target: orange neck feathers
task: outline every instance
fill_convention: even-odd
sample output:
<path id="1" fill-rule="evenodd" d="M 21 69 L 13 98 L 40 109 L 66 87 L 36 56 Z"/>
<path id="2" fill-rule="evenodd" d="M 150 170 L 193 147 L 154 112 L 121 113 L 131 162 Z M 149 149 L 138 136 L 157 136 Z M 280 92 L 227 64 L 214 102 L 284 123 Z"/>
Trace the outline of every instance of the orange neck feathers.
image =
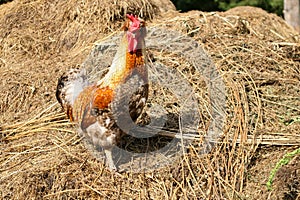
<path id="1" fill-rule="evenodd" d="M 139 19 L 135 16 L 127 15 L 127 19 L 128 18 L 123 27 L 125 34 L 121 41 L 121 42 L 108 73 L 104 77 L 104 78 L 97 83 L 95 93 L 93 100 L 92 107 L 102 109 L 107 108 L 109 104 L 113 100 L 114 91 L 118 85 L 122 84 L 132 73 L 132 71 L 136 69 L 137 71 L 146 82 L 147 78 L 147 70 L 145 64 L 144 51 L 145 47 L 145 43 L 144 39 L 146 35 L 145 22 Z"/>

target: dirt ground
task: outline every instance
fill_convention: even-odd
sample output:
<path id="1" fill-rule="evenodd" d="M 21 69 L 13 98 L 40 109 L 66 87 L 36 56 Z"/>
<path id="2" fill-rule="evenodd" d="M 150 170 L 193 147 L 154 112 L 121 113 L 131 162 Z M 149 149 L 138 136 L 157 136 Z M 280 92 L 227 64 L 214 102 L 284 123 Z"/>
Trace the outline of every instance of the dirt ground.
<path id="1" fill-rule="evenodd" d="M 300 154 L 294 156 L 289 163 L 280 167 L 274 177 L 271 191 L 266 186 L 271 172 L 279 161 L 287 154 L 299 148 L 300 144 L 299 130 L 300 126 L 300 35 L 277 16 L 254 7 L 238 7 L 225 12 L 209 12 L 193 11 L 186 13 L 178 13 L 169 1 L 144 0 L 139 1 L 55 1 L 16 0 L 0 6 L 0 73 L 2 77 L 0 84 L 0 195 L 2 199 L 287 199 L 300 199 Z M 59 76 L 70 68 L 82 65 L 98 42 L 119 30 L 126 13 L 136 13 L 147 19 L 147 27 L 158 27 L 168 30 L 175 30 L 199 43 L 209 56 L 224 81 L 226 89 L 226 120 L 222 136 L 208 154 L 197 154 L 201 149 L 196 141 L 188 148 L 188 152 L 172 165 L 155 171 L 142 173 L 126 172 L 115 174 L 106 169 L 104 165 L 90 153 L 77 133 L 76 128 L 66 120 L 55 98 L 56 83 Z M 154 60 L 166 63 L 183 74 L 193 87 L 199 102 L 198 108 L 201 121 L 199 133 L 204 134 L 208 129 L 207 120 L 211 118 L 205 106 L 209 100 L 206 86 L 201 75 L 195 73 L 190 64 L 170 52 L 161 52 L 157 50 L 152 52 Z M 168 100 L 172 97 L 158 95 L 156 98 Z M 153 87 L 153 94 L 159 90 Z"/>

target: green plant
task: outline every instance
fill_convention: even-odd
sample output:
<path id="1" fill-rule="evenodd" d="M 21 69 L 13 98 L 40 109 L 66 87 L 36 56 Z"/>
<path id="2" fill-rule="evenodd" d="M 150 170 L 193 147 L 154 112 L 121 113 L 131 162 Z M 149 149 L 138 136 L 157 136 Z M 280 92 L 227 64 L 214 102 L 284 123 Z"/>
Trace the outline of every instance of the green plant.
<path id="1" fill-rule="evenodd" d="M 223 10 L 227 10 L 234 7 L 239 6 L 250 6 L 259 7 L 270 12 L 276 13 L 277 15 L 282 16 L 283 14 L 283 0 L 215 0 L 218 4 L 220 9 Z"/>
<path id="2" fill-rule="evenodd" d="M 171 0 L 178 10 L 180 10 L 184 12 L 191 10 L 197 10 L 208 11 L 212 11 L 219 10 L 218 7 L 218 2 L 210 0 Z"/>
<path id="3" fill-rule="evenodd" d="M 183 12 L 191 10 L 213 11 L 225 11 L 231 8 L 238 6 L 252 6 L 259 7 L 270 12 L 275 13 L 280 16 L 283 16 L 283 0 L 213 0 L 170 0 L 173 2 L 177 9 L 183 11 Z"/>
<path id="4" fill-rule="evenodd" d="M 266 184 L 269 191 L 270 189 L 271 191 L 272 187 L 273 180 L 278 170 L 283 166 L 288 164 L 292 158 L 293 158 L 298 154 L 300 154 L 300 148 L 298 149 L 297 149 L 292 152 L 285 154 L 283 158 L 278 162 L 277 163 L 276 165 L 272 170 L 270 174 L 268 182 Z"/>
<path id="5" fill-rule="evenodd" d="M 11 2 L 13 0 L 0 0 L 0 5 L 8 2 Z"/>

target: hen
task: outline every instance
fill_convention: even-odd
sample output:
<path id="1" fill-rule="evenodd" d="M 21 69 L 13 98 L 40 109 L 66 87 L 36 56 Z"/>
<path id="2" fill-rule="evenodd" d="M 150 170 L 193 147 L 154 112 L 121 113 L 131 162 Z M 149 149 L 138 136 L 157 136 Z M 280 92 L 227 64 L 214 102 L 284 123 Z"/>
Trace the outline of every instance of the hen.
<path id="1" fill-rule="evenodd" d="M 121 134 L 127 133 L 130 129 L 130 124 L 134 123 L 140 115 L 146 103 L 148 96 L 148 74 L 144 56 L 146 30 L 144 21 L 133 15 L 127 15 L 127 19 L 124 24 L 123 29 L 125 33 L 107 74 L 100 80 L 96 83 L 90 84 L 87 79 L 86 71 L 83 69 L 71 69 L 69 72 L 65 73 L 59 78 L 56 93 L 56 97 L 66 114 L 70 120 L 79 124 L 79 133 L 91 141 L 93 145 L 103 147 L 106 157 L 106 162 L 111 170 L 117 170 L 112 157 L 112 151 L 113 146 L 118 144 Z"/>

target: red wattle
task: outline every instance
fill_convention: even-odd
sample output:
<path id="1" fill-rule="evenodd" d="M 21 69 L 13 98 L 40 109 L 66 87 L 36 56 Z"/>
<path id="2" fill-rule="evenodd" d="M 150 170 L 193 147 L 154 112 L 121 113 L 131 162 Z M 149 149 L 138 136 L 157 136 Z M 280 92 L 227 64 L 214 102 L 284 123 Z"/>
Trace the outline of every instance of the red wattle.
<path id="1" fill-rule="evenodd" d="M 128 51 L 131 52 L 135 52 L 139 49 L 137 49 L 138 43 L 137 35 L 133 35 L 132 33 L 127 33 L 128 47 Z"/>

